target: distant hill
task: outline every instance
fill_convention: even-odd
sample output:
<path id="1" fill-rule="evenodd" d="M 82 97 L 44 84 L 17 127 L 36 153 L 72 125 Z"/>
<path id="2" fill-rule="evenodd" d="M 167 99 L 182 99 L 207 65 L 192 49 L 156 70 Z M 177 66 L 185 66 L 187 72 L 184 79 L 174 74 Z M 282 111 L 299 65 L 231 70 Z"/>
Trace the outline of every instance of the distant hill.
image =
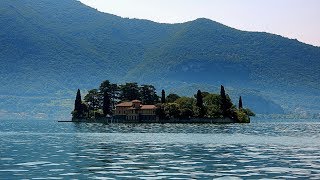
<path id="1" fill-rule="evenodd" d="M 305 44 L 298 41 L 267 33 L 240 31 L 207 19 L 199 19 L 189 22 L 177 24 L 161 24 L 145 20 L 123 18 L 109 14 L 99 12 L 74 0 L 1 0 L 0 9 L 0 117 L 6 118 L 10 116 L 27 117 L 55 117 L 59 114 L 64 117 L 68 117 L 77 88 L 84 89 L 90 89 L 96 87 L 103 80 L 108 79 L 115 82 L 133 81 L 155 84 L 158 89 L 164 88 L 168 91 L 179 92 L 190 95 L 200 88 L 210 91 L 215 91 L 220 84 L 224 84 L 231 95 L 235 100 L 240 94 L 244 96 L 244 103 L 257 112 L 266 114 L 290 112 L 299 113 L 320 113 L 320 87 L 319 83 L 320 75 L 320 48 Z"/>

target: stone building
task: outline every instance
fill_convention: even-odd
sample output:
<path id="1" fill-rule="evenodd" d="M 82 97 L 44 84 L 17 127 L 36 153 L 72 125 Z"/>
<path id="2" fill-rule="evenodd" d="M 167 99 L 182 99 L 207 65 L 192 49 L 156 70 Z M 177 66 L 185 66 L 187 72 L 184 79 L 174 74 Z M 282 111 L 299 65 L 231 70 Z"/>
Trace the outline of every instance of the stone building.
<path id="1" fill-rule="evenodd" d="M 157 107 L 154 105 L 143 105 L 141 101 L 137 100 L 134 100 L 130 102 L 124 102 L 117 104 L 115 110 L 114 114 L 114 118 L 118 120 L 123 120 L 124 122 L 128 121 L 129 122 L 153 122 L 157 120 L 156 111 Z"/>

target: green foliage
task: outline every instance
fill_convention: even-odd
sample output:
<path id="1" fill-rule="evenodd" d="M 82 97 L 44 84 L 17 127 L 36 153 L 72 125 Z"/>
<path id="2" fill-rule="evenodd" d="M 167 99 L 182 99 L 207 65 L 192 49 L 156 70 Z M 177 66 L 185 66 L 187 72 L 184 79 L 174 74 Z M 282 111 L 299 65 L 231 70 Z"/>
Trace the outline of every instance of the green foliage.
<path id="1" fill-rule="evenodd" d="M 165 105 L 161 103 L 157 103 L 159 104 L 156 104 L 156 108 L 157 106 L 156 112 L 155 112 L 157 116 L 158 116 L 160 120 L 162 120 L 166 119 Z"/>
<path id="2" fill-rule="evenodd" d="M 225 93 L 224 86 L 221 85 L 220 95 L 221 99 L 220 106 L 223 116 L 226 116 L 227 110 L 227 104 L 226 106 L 227 102 L 226 95 Z"/>
<path id="3" fill-rule="evenodd" d="M 184 109 L 180 109 L 180 113 L 179 118 L 184 119 L 188 119 L 192 117 L 193 117 L 194 113 L 193 113 L 192 109 L 186 108 L 182 108 Z"/>
<path id="4" fill-rule="evenodd" d="M 208 118 L 223 118 L 223 116 L 219 105 L 214 104 L 212 105 L 207 106 L 207 114 L 206 114 Z"/>
<path id="5" fill-rule="evenodd" d="M 84 112 L 83 108 L 84 109 L 82 104 L 81 93 L 79 89 L 77 91 L 74 107 L 74 111 L 72 113 L 72 117 L 75 118 L 82 118 L 84 116 Z"/>
<path id="6" fill-rule="evenodd" d="M 223 113 L 221 109 L 221 96 L 217 94 L 210 94 L 206 96 L 205 96 L 204 100 L 204 104 L 207 108 L 207 116 L 210 118 L 221 118 Z"/>
<path id="7" fill-rule="evenodd" d="M 106 115 L 110 115 L 112 111 L 111 110 L 111 100 L 108 92 L 106 91 L 104 91 L 103 102 L 103 114 Z"/>
<path id="8" fill-rule="evenodd" d="M 166 102 L 165 95 L 165 90 L 162 90 L 161 95 L 161 102 L 162 104 Z"/>
<path id="9" fill-rule="evenodd" d="M 143 104 L 154 104 L 158 103 L 159 99 L 159 97 L 157 96 L 155 87 L 152 85 L 142 85 L 140 88 L 140 93 L 141 99 Z"/>
<path id="10" fill-rule="evenodd" d="M 196 96 L 196 105 L 198 108 L 198 117 L 203 118 L 206 114 L 206 110 L 203 104 L 203 96 L 201 91 L 199 89 Z"/>
<path id="11" fill-rule="evenodd" d="M 239 109 L 242 109 L 243 108 L 242 97 L 240 95 L 238 106 Z"/>
<path id="12" fill-rule="evenodd" d="M 173 102 L 177 104 L 178 104 L 180 108 L 184 109 L 188 109 L 192 110 L 195 105 L 195 100 L 194 98 L 186 97 L 181 97 L 179 98 Z"/>
<path id="13" fill-rule="evenodd" d="M 247 108 L 241 110 L 247 115 L 250 116 L 256 116 L 256 114 L 251 110 Z"/>
<path id="14" fill-rule="evenodd" d="M 203 98 L 202 94 L 200 90 L 198 90 L 196 97 L 197 102 L 196 100 L 196 106 L 201 107 L 203 107 Z"/>
<path id="15" fill-rule="evenodd" d="M 233 117 L 233 113 L 235 108 L 229 96 L 225 92 L 224 86 L 221 85 L 220 96 L 220 109 L 222 113 L 223 117 L 231 117 L 231 118 Z"/>
<path id="16" fill-rule="evenodd" d="M 154 104 L 157 106 L 156 113 L 160 120 L 167 119 L 187 119 L 192 117 L 205 118 L 220 118 L 227 117 L 238 120 L 240 122 L 249 122 L 249 116 L 253 116 L 255 114 L 249 109 L 245 109 L 241 108 L 237 110 L 226 93 L 223 86 L 221 86 L 220 95 L 215 94 L 205 93 L 204 99 L 202 91 L 198 90 L 196 98 L 190 97 L 180 97 L 175 94 L 168 95 L 167 100 L 170 103 L 158 103 L 159 98 L 156 94 L 156 89 L 151 85 L 142 85 L 140 88 L 137 83 L 125 83 L 127 84 L 121 85 L 117 94 L 120 94 L 120 102 L 133 97 L 135 98 L 130 100 L 142 99 L 144 103 Z M 111 85 L 109 81 L 104 81 L 100 86 L 100 91 L 93 89 L 88 92 L 84 99 L 86 103 L 81 105 L 81 100 L 80 90 L 78 90 L 75 103 L 79 102 L 81 106 L 82 118 L 86 112 L 86 118 L 95 118 L 105 116 L 111 113 L 111 100 L 109 94 Z M 78 117 L 79 111 L 75 109 L 72 113 L 74 117 Z M 162 90 L 162 98 L 165 95 L 164 90 Z M 114 87 L 119 87 L 116 83 Z M 101 99 L 101 93 L 103 93 L 103 97 Z M 170 101 L 175 99 L 174 103 Z M 220 107 L 225 107 L 225 110 Z"/>
<path id="17" fill-rule="evenodd" d="M 88 106 L 89 111 L 95 111 L 101 108 L 102 107 L 101 98 L 99 91 L 96 89 L 91 89 L 93 90 L 89 90 L 87 95 L 84 98 L 84 100 Z"/>
<path id="18" fill-rule="evenodd" d="M 164 108 L 165 110 L 166 118 L 170 119 L 171 118 L 180 118 L 180 111 L 181 113 L 180 109 L 179 104 L 175 103 L 167 103 L 166 105 L 165 103 L 165 108 Z"/>
<path id="19" fill-rule="evenodd" d="M 140 94 L 140 89 L 137 83 L 127 83 L 123 85 L 120 85 L 120 100 L 123 101 L 142 100 L 141 99 Z"/>
<path id="20" fill-rule="evenodd" d="M 242 110 L 240 109 L 241 110 L 237 110 L 236 113 L 237 118 L 240 123 L 250 123 L 250 119 L 248 115 Z"/>
<path id="21" fill-rule="evenodd" d="M 214 105 L 218 105 L 220 108 L 221 96 L 217 94 L 210 94 L 204 97 L 204 105 L 207 106 Z"/>
<path id="22" fill-rule="evenodd" d="M 97 117 L 102 115 L 104 116 L 112 114 L 112 110 L 119 101 L 123 101 L 142 100 L 143 104 L 155 104 L 159 102 L 159 97 L 157 96 L 155 87 L 152 85 L 144 85 L 140 86 L 136 83 L 126 83 L 122 85 L 111 84 L 109 80 L 104 80 L 100 85 L 99 90 L 95 89 L 89 90 L 87 94 L 84 99 L 86 109 L 82 111 L 86 113 L 86 118 Z M 79 111 L 73 111 L 72 114 L 76 115 Z M 77 94 L 77 102 L 81 97 Z"/>
<path id="23" fill-rule="evenodd" d="M 166 98 L 166 102 L 168 103 L 172 103 L 176 101 L 176 100 L 180 98 L 180 96 L 176 94 L 169 94 Z"/>

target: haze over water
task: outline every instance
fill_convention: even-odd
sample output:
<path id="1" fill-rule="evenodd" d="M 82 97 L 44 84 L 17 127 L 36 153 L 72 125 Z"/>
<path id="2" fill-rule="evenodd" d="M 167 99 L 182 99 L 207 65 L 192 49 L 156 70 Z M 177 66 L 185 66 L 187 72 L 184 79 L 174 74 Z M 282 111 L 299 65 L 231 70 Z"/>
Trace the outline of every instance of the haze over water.
<path id="1" fill-rule="evenodd" d="M 54 121 L 13 121 L 1 120 L 0 127 L 0 179 L 17 179 L 30 178 L 45 179 L 78 178 L 82 179 L 129 178 L 154 179 L 182 178 L 186 179 L 195 178 L 199 179 L 226 178 L 256 179 L 261 178 L 309 178 L 320 179 L 320 123 L 312 120 L 284 120 L 280 121 L 260 120 L 255 120 L 250 124 L 232 124 L 224 125 L 202 124 L 94 124 L 58 123 Z"/>

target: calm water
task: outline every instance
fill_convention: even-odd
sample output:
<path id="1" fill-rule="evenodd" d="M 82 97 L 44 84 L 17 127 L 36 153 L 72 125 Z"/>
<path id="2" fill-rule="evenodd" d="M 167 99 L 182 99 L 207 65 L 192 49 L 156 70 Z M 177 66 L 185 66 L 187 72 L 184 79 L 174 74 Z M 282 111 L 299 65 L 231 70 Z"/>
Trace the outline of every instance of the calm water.
<path id="1" fill-rule="evenodd" d="M 209 124 L 202 125 L 172 124 L 113 124 L 109 125 L 99 124 L 90 124 L 58 123 L 54 121 L 14 121 L 0 120 L 0 179 L 21 179 L 25 178 L 44 179 L 107 179 L 112 178 L 119 179 L 130 178 L 153 179 L 188 179 L 192 178 L 201 179 L 210 179 L 217 178 L 235 179 L 280 178 L 284 179 L 295 178 L 320 178 L 320 122 L 300 120 L 290 121 L 268 121 L 256 120 L 250 124 L 215 125 Z"/>

